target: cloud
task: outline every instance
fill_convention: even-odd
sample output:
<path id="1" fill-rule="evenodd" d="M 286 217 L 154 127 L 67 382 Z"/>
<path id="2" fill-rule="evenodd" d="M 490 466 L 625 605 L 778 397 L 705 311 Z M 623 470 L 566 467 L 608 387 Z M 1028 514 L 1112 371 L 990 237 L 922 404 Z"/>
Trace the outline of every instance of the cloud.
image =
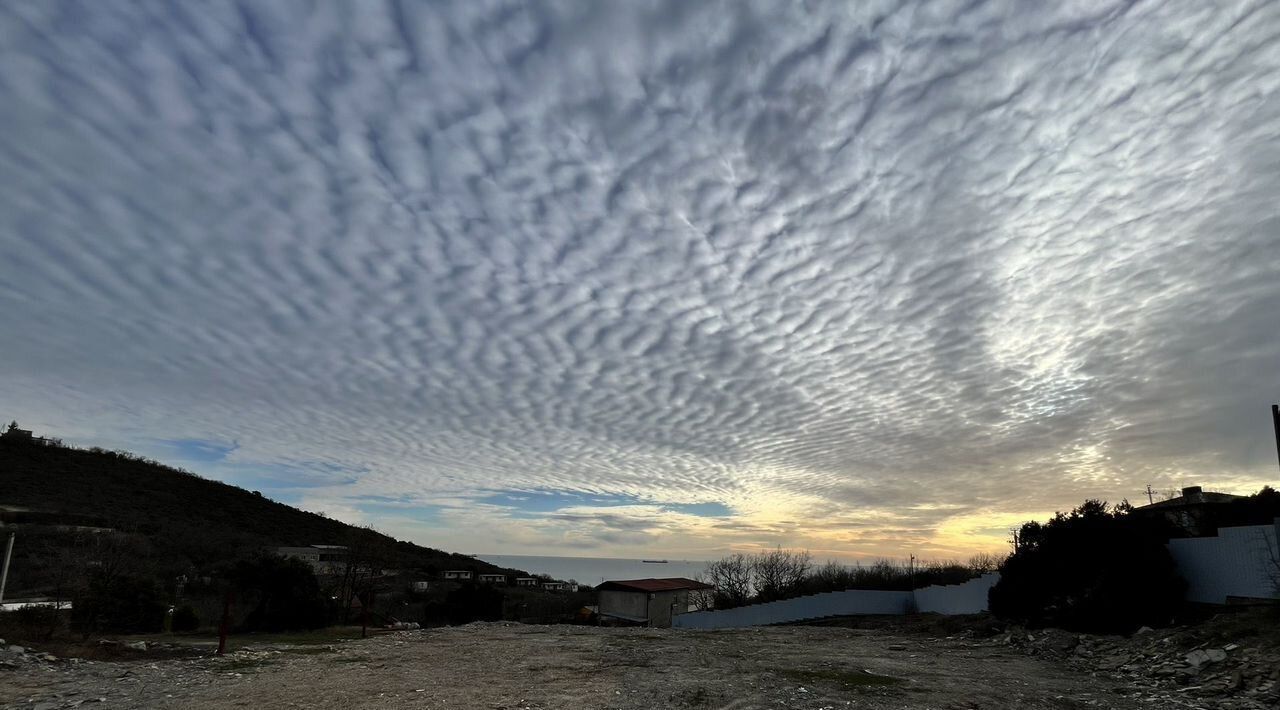
<path id="1" fill-rule="evenodd" d="M 1030 4 L 877 2 L 852 6 L 761 3 L 435 3 L 238 5 L 6 3 L 0 19 L 0 333 L 0 404 L 7 415 L 78 443 L 140 448 L 159 440 L 239 443 L 203 472 L 232 480 L 254 469 L 283 491 L 296 478 L 310 503 L 376 524 L 389 513 L 360 507 L 377 496 L 442 507 L 413 528 L 427 545 L 453 540 L 510 552 L 566 548 L 591 540 L 672 551 L 796 543 L 856 554 L 959 551 L 958 530 L 989 530 L 1013 516 L 1191 482 L 1243 492 L 1275 477 L 1266 405 L 1280 398 L 1278 299 L 1280 59 L 1270 48 L 1280 10 L 1261 0 L 1218 9 L 1191 2 Z M 651 504 L 559 519 L 480 499 L 489 492 L 552 491 Z"/>

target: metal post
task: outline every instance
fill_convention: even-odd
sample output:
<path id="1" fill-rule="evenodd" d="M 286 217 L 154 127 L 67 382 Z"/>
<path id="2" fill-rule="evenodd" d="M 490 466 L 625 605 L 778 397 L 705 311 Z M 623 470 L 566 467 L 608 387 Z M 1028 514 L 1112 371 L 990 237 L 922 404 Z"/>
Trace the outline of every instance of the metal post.
<path id="1" fill-rule="evenodd" d="M 1275 433 L 1278 461 L 1280 461 L 1280 405 L 1274 404 L 1272 406 L 1273 422 Z"/>
<path id="2" fill-rule="evenodd" d="M 7 582 L 7 579 L 16 533 L 11 532 L 8 537 L 4 558 L 2 571 L 0 571 L 0 602 L 3 602 L 4 594 Z"/>
<path id="3" fill-rule="evenodd" d="M 234 599 L 234 592 L 228 589 L 224 597 L 224 606 L 222 619 L 219 628 L 219 643 L 217 651 L 218 656 L 224 655 L 226 650 L 227 638 L 229 632 L 231 620 L 231 609 Z"/>

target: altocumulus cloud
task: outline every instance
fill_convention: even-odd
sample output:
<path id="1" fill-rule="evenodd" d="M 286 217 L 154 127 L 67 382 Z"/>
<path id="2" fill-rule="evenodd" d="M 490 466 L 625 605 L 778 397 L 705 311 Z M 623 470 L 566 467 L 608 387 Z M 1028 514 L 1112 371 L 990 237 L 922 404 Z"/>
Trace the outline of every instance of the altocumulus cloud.
<path id="1" fill-rule="evenodd" d="M 241 482 L 259 474 L 277 496 L 436 544 L 472 550 L 645 549 L 700 551 L 766 544 L 804 544 L 827 554 L 950 554 L 999 544 L 1002 525 L 1096 496 L 1114 499 L 1185 481 L 1244 491 L 1275 477 L 1266 405 L 1280 395 L 1280 141 L 1280 4 L 1265 2 L 514 3 L 451 3 L 2 3 L 0 18 L 0 397 L 3 412 L 81 443 L 191 442 L 198 471 Z"/>

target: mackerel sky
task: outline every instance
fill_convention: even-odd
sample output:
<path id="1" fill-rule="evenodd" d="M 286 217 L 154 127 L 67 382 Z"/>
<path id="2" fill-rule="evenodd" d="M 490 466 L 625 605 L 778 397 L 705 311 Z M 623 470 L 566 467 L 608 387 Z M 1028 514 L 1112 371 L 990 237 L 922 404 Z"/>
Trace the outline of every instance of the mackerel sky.
<path id="1" fill-rule="evenodd" d="M 818 557 L 953 556 L 1002 548 L 1008 526 L 1095 498 L 1139 500 L 1146 484 L 1250 492 L 1279 477 L 1268 409 L 1280 391 L 1280 2 L 736 2 L 7 2 L 0 3 L 0 415 L 76 444 L 128 449 L 307 508 L 433 546 L 467 552 L 696 557 L 778 544 L 809 547 Z"/>

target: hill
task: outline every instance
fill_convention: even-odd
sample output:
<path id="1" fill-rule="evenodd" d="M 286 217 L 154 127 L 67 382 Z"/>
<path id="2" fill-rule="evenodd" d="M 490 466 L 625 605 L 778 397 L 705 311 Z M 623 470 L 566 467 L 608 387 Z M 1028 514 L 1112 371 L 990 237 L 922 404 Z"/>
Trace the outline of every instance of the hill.
<path id="1" fill-rule="evenodd" d="M 18 530 L 23 544 L 16 546 L 7 597 L 40 592 L 44 582 L 38 572 L 48 564 L 21 564 L 27 557 L 45 555 L 76 530 L 110 528 L 143 537 L 152 563 L 160 575 L 209 574 L 234 561 L 250 557 L 267 547 L 322 544 L 378 546 L 384 566 L 432 574 L 443 569 L 469 569 L 476 573 L 524 573 L 503 569 L 471 557 L 423 547 L 273 501 L 256 493 L 123 452 L 79 449 L 0 436 L 0 529 Z"/>

